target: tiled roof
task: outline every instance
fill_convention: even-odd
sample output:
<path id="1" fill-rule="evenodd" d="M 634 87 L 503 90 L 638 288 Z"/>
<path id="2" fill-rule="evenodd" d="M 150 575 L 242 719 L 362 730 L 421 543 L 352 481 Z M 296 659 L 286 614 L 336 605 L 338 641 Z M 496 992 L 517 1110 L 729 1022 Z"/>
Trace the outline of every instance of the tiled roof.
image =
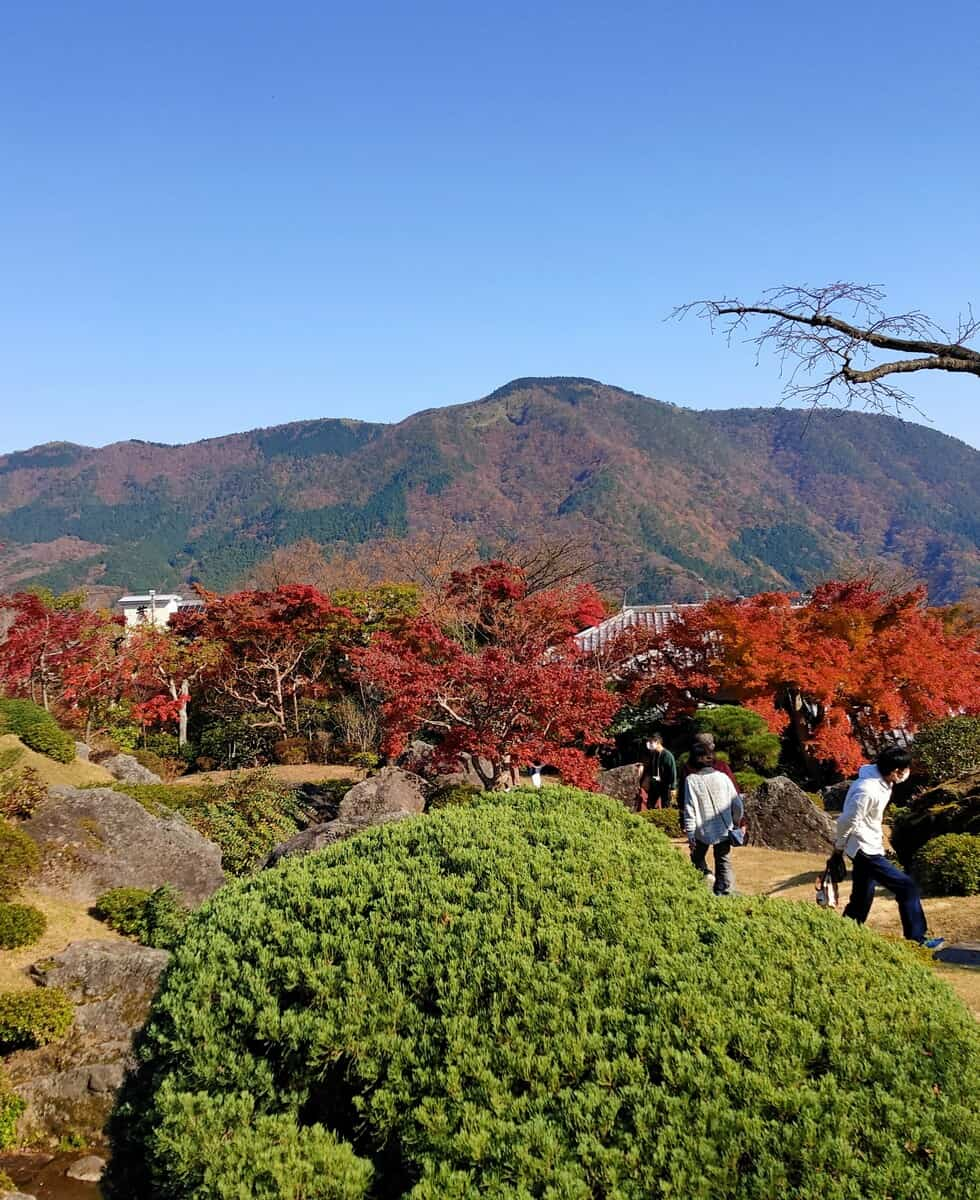
<path id="1" fill-rule="evenodd" d="M 630 605 L 601 623 L 577 634 L 575 639 L 580 649 L 587 653 L 599 650 L 629 628 L 647 628 L 659 633 L 667 629 L 671 623 L 679 619 L 683 612 L 701 606 L 696 604 Z"/>

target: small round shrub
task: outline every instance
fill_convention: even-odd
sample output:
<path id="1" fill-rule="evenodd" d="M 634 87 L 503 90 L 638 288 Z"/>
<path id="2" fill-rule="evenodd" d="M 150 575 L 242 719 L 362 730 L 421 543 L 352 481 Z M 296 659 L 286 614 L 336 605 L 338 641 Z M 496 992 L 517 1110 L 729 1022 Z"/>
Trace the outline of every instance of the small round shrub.
<path id="1" fill-rule="evenodd" d="M 26 882 L 29 877 L 39 866 L 40 856 L 37 845 L 23 830 L 5 820 L 0 819 L 0 901 L 9 899 Z"/>
<path id="2" fill-rule="evenodd" d="M 733 772 L 739 792 L 743 795 L 747 794 L 755 789 L 765 782 L 765 777 L 750 769 L 746 769 Z"/>
<path id="3" fill-rule="evenodd" d="M 799 1200 L 970 1200 L 980 1171 L 980 1137 L 975 1106 L 980 1087 L 980 1029 L 950 989 L 898 946 L 816 907 L 760 898 L 715 899 L 662 834 L 609 799 L 558 787 L 537 792 L 489 793 L 481 803 L 380 827 L 222 890 L 195 916 L 170 962 L 109 1127 L 113 1153 L 104 1187 L 109 1200 L 241 1196 L 264 1200 L 389 1197 L 435 1200 L 471 1198 L 757 1200 L 784 1196 Z"/>
<path id="4" fill-rule="evenodd" d="M 925 891 L 933 895 L 953 895 L 964 896 L 980 894 L 980 836 L 969 834 L 945 834 L 928 841 L 915 855 L 912 861 L 912 870 Z"/>
<path id="5" fill-rule="evenodd" d="M 471 784 L 456 784 L 439 788 L 432 793 L 427 802 L 428 811 L 436 811 L 443 808 L 473 805 L 485 796 L 485 789 Z"/>
<path id="6" fill-rule="evenodd" d="M 73 1022 L 74 1010 L 69 998 L 62 990 L 55 988 L 38 988 L 30 991 L 0 992 L 0 1052 L 5 1053 L 15 1049 L 37 1047 L 59 1039 L 65 1035 Z"/>
<path id="7" fill-rule="evenodd" d="M 112 889 L 99 897 L 93 909 L 93 914 L 118 932 L 134 938 L 143 944 L 162 949 L 171 949 L 183 934 L 189 911 L 182 905 L 178 893 L 168 884 L 152 891 L 128 887 Z"/>
<path id="8" fill-rule="evenodd" d="M 671 838 L 679 838 L 684 836 L 680 813 L 678 809 L 672 807 L 668 808 L 647 810 L 640 815 L 643 820 L 659 829 L 667 836 Z"/>
<path id="9" fill-rule="evenodd" d="M 25 745 L 38 752 L 66 764 L 75 761 L 75 741 L 71 734 L 61 729 L 51 714 L 31 701 L 19 699 L 0 699 L 0 725 L 3 731 L 17 735 Z"/>
<path id="10" fill-rule="evenodd" d="M 934 783 L 973 771 L 980 770 L 980 717 L 957 716 L 925 725 L 915 736 L 913 750 L 916 759 L 925 769 Z"/>
<path id="11" fill-rule="evenodd" d="M 12 949 L 34 944 L 43 934 L 47 926 L 47 920 L 43 913 L 31 905 L 0 903 L 0 949 Z"/>

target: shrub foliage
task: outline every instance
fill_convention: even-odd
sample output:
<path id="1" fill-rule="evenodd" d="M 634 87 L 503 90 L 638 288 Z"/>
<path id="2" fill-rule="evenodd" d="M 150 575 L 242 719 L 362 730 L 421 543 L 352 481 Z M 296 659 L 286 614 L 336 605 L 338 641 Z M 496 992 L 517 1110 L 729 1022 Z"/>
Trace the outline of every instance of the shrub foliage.
<path id="1" fill-rule="evenodd" d="M 260 1199 L 411 1197 L 416 1200 L 504 1197 L 721 1200 L 789 1196 L 796 1200 L 907 1197 L 967 1200 L 980 1167 L 975 1101 L 980 1083 L 980 1032 L 958 999 L 903 949 L 819 909 L 772 900 L 715 900 L 661 834 L 608 799 L 562 789 L 488 796 L 483 803 L 379 828 L 221 891 L 193 919 L 171 962 L 110 1126 L 113 1154 L 106 1195 L 161 1200 L 246 1195 Z"/>
<path id="2" fill-rule="evenodd" d="M 32 767 L 20 765 L 24 752 L 15 746 L 0 750 L 0 817 L 19 819 L 29 817 L 37 805 L 47 795 L 47 789 L 38 773 Z"/>
<path id="3" fill-rule="evenodd" d="M 72 735 L 61 729 L 50 713 L 30 700 L 22 699 L 0 699 L 0 731 L 12 733 L 20 737 L 21 741 L 30 748 L 63 763 L 71 763 L 75 757 L 75 744 Z"/>
<path id="4" fill-rule="evenodd" d="M 30 991 L 0 992 L 0 1051 L 5 1053 L 15 1049 L 41 1046 L 63 1037 L 71 1026 L 73 1019 L 73 1007 L 69 998 L 62 990 L 55 988 L 38 988 Z"/>
<path id="5" fill-rule="evenodd" d="M 0 1150 L 6 1149 L 16 1141 L 16 1128 L 17 1122 L 26 1108 L 26 1102 L 10 1089 L 6 1079 L 0 1074 Z"/>
<path id="6" fill-rule="evenodd" d="M 652 809 L 640 814 L 643 820 L 659 829 L 670 838 L 679 838 L 684 836 L 679 811 L 676 807 L 659 809 Z"/>
<path id="7" fill-rule="evenodd" d="M 5 820 L 0 819 L 0 901 L 9 899 L 39 866 L 40 857 L 37 845 L 23 830 Z"/>
<path id="8" fill-rule="evenodd" d="M 916 853 L 911 868 L 926 892 L 935 895 L 958 895 L 963 896 L 980 894 L 980 836 L 969 834 L 945 834 L 930 840 Z"/>
<path id="9" fill-rule="evenodd" d="M 171 949 L 182 936 L 189 912 L 182 904 L 178 894 L 169 884 L 151 891 L 130 887 L 112 889 L 99 897 L 93 909 L 94 915 L 119 932 L 149 946 L 162 949 Z"/>
<path id="10" fill-rule="evenodd" d="M 932 723 L 922 728 L 915 736 L 914 749 L 916 758 L 926 770 L 934 783 L 973 771 L 980 770 L 980 716 L 957 716 Z"/>
<path id="11" fill-rule="evenodd" d="M 31 905 L 0 903 L 0 949 L 13 949 L 33 944 L 42 936 L 47 926 L 47 920 L 41 911 Z"/>

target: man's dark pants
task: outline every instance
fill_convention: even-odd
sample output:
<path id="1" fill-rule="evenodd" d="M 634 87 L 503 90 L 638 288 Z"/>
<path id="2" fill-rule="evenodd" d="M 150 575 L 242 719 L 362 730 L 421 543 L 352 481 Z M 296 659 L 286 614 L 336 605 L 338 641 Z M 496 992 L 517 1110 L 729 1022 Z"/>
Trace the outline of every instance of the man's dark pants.
<path id="1" fill-rule="evenodd" d="M 853 860 L 853 879 L 850 899 L 842 914 L 862 924 L 866 921 L 874 899 L 876 882 L 895 894 L 898 903 L 904 937 L 909 940 L 919 942 L 925 938 L 927 925 L 916 883 L 883 855 L 866 855 L 859 851 Z"/>

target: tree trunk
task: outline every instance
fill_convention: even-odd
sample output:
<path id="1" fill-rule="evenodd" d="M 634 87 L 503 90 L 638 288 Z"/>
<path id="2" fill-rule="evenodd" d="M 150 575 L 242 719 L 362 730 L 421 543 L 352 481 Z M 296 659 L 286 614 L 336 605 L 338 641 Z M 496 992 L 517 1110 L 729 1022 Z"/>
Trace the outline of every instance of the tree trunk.
<path id="1" fill-rule="evenodd" d="M 186 747 L 187 742 L 188 715 L 187 711 L 189 699 L 189 683 L 186 678 L 181 683 L 180 694 L 181 705 L 179 711 L 179 726 L 178 739 L 180 748 Z"/>

